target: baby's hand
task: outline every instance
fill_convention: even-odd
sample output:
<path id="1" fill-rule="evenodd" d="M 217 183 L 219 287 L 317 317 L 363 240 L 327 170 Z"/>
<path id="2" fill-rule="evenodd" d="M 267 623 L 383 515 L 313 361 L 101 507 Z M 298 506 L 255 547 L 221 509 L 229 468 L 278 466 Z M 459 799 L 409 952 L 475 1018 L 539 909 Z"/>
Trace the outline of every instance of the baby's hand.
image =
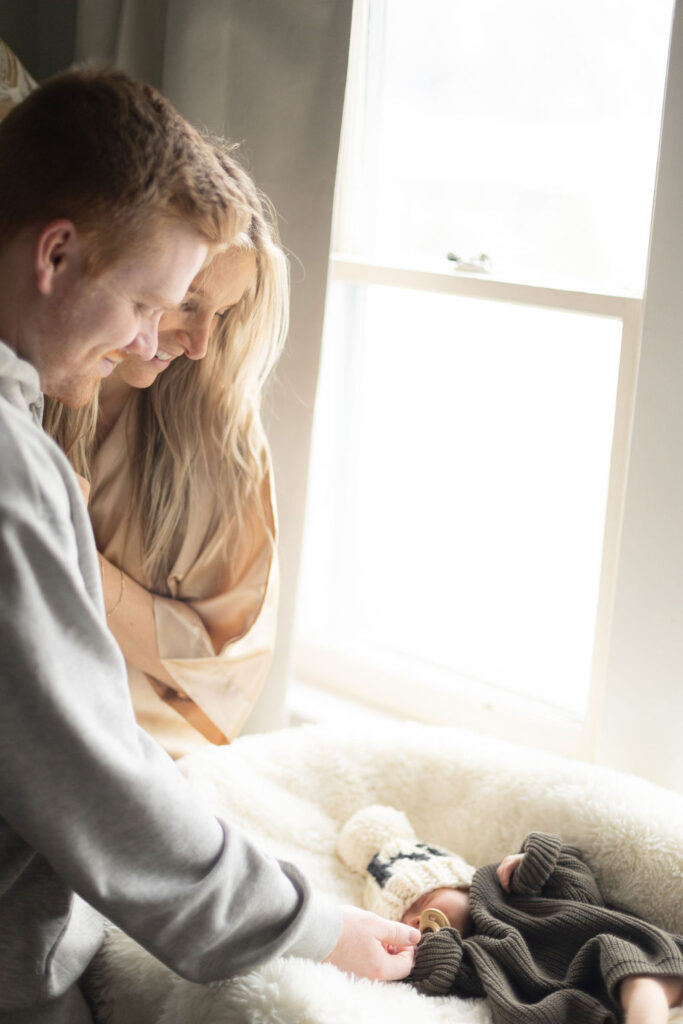
<path id="1" fill-rule="evenodd" d="M 514 872 L 524 857 L 523 852 L 506 856 L 497 868 L 497 877 L 502 887 L 506 892 L 510 892 L 510 883 Z"/>

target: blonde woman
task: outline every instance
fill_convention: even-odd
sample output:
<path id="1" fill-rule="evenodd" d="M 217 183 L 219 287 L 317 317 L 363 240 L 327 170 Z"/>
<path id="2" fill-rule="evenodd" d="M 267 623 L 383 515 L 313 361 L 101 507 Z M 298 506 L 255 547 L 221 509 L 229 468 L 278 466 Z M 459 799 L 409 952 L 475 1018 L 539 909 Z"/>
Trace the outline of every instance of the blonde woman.
<path id="1" fill-rule="evenodd" d="M 204 745 L 228 742 L 238 734 L 262 687 L 273 647 L 277 599 L 276 528 L 270 454 L 259 414 L 262 387 L 281 350 L 288 323 L 288 267 L 267 208 L 252 183 L 228 153 L 221 160 L 243 193 L 250 218 L 248 229 L 194 279 L 180 309 L 161 318 L 158 355 L 149 362 L 127 357 L 102 383 L 98 401 L 84 411 L 47 402 L 44 425 L 65 450 L 77 472 L 90 484 L 89 509 L 99 552 L 108 622 L 125 656 L 134 708 L 140 724 L 176 758 Z"/>

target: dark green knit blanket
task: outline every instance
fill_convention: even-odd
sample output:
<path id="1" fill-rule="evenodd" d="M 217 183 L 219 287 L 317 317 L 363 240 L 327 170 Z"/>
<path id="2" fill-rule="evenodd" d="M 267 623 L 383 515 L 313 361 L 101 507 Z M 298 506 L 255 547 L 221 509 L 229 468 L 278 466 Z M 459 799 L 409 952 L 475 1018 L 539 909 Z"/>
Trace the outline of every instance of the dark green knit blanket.
<path id="1" fill-rule="evenodd" d="M 475 873 L 470 894 L 473 931 L 464 942 L 456 929 L 450 927 L 423 937 L 417 949 L 415 965 L 407 981 L 424 994 L 489 998 L 494 1024 L 611 1024 L 619 1019 L 618 985 L 626 976 L 638 974 L 683 976 L 683 937 L 670 934 L 634 916 L 604 905 L 594 876 L 575 847 L 563 845 L 557 836 L 534 832 L 521 845 L 525 856 L 513 875 L 510 893 L 504 892 L 496 877 L 496 864 L 481 868 Z"/>

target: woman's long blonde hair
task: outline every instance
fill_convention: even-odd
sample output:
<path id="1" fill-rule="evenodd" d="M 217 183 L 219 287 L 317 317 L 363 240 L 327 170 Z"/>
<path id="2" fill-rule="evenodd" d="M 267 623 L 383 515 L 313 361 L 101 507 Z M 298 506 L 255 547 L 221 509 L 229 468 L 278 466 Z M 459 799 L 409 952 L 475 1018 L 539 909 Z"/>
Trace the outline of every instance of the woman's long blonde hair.
<path id="1" fill-rule="evenodd" d="M 260 411 L 263 387 L 282 350 L 288 327 L 289 297 L 288 263 L 278 241 L 274 212 L 226 147 L 216 143 L 222 165 L 240 188 L 252 216 L 248 230 L 237 237 L 228 251 L 254 253 L 257 277 L 236 306 L 229 310 L 212 334 L 205 358 L 198 360 L 178 358 L 146 389 L 138 391 L 134 445 L 129 454 L 133 479 L 133 502 L 130 514 L 141 526 L 144 583 L 157 593 L 169 595 L 167 579 L 178 554 L 198 479 L 211 481 L 216 503 L 209 535 L 232 538 L 235 557 L 251 511 L 255 510 L 267 530 L 271 532 L 262 498 L 267 449 Z M 73 410 L 52 399 L 45 399 L 44 427 L 65 451 L 76 471 L 89 480 L 96 447 L 97 397 L 86 408 Z"/>

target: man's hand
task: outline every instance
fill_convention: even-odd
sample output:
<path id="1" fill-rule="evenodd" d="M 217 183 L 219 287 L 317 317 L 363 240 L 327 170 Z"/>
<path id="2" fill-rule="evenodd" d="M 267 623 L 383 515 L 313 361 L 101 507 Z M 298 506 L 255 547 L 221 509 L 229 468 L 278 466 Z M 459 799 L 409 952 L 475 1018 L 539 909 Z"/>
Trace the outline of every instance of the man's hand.
<path id="1" fill-rule="evenodd" d="M 367 911 L 351 906 L 343 906 L 342 930 L 338 942 L 326 960 L 345 972 L 375 980 L 401 980 L 409 974 L 413 965 L 416 945 L 420 938 L 419 930 L 397 922 L 389 921 Z"/>
<path id="2" fill-rule="evenodd" d="M 523 852 L 506 856 L 497 868 L 497 877 L 502 887 L 506 892 L 510 892 L 510 885 L 513 874 L 524 856 Z"/>

